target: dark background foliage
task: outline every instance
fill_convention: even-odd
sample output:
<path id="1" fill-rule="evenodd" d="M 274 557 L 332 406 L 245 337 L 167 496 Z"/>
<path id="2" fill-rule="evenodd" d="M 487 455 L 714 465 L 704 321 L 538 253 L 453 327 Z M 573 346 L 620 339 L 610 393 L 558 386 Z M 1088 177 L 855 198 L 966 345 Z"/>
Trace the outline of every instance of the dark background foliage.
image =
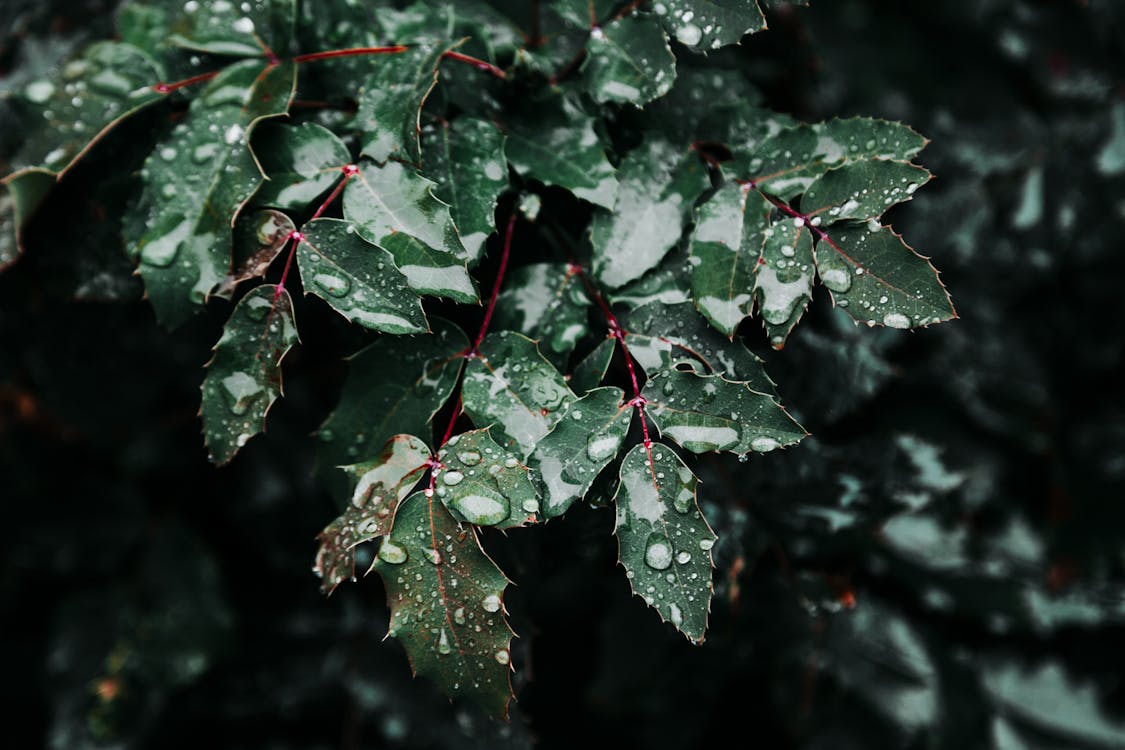
<path id="1" fill-rule="evenodd" d="M 581 506 L 567 520 L 484 543 L 519 586 L 510 593 L 520 700 L 509 727 L 447 702 L 430 683 L 412 679 L 400 645 L 381 642 L 388 618 L 375 576 L 322 599 L 310 569 L 316 533 L 336 510 L 314 477 L 311 433 L 334 403 L 344 371 L 340 358 L 362 342 L 321 304 L 303 307 L 304 343 L 286 360 L 287 396 L 271 414 L 269 436 L 252 442 L 227 469 L 208 465 L 196 417 L 201 369 L 226 313 L 221 303 L 172 335 L 158 328 L 102 217 L 118 215 L 133 186 L 102 177 L 131 159 L 129 128 L 152 129 L 143 116 L 118 132 L 64 183 L 30 228 L 32 252 L 0 278 L 0 489 L 5 517 L 0 592 L 1 703 L 8 747 L 523 747 L 562 747 L 595 739 L 620 746 L 710 747 L 732 732 L 754 746 L 774 748 L 1109 748 L 1125 746 L 1125 404 L 1121 399 L 1125 213 L 1125 12 L 1118 3 L 1074 0 L 814 0 L 812 6 L 773 12 L 770 30 L 723 54 L 761 89 L 766 105 L 808 120 L 858 114 L 905 120 L 933 140 L 920 159 L 939 178 L 890 217 L 916 248 L 935 258 L 962 319 L 915 333 L 855 328 L 818 293 L 808 321 L 777 354 L 757 331 L 748 332 L 796 415 L 814 436 L 796 448 L 736 464 L 702 461 L 709 516 L 720 535 L 711 631 L 703 647 L 691 646 L 632 597 L 616 566 L 610 512 Z M 111 33 L 110 3 L 3 1 L 0 88 L 16 87 L 84 41 Z M 0 154 L 19 145 L 19 125 L 0 100 Z"/>

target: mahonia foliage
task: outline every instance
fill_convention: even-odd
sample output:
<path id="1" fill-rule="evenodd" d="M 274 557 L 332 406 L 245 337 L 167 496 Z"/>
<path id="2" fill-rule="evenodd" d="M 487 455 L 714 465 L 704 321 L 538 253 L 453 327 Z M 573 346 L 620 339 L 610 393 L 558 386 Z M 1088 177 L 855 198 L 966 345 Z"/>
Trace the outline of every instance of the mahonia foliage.
<path id="1" fill-rule="evenodd" d="M 50 77 L 28 83 L 19 102 L 43 119 L 6 177 L 4 263 L 15 261 L 21 228 L 55 182 L 109 129 L 142 110 L 163 106 L 175 124 L 157 134 L 140 174 L 142 188 L 123 222 L 126 244 L 159 322 L 174 328 L 220 298 L 236 301 L 202 382 L 203 437 L 215 463 L 223 464 L 264 428 L 268 409 L 281 394 L 284 356 L 299 343 L 301 290 L 377 337 L 352 357 L 338 405 L 318 432 L 323 467 L 340 467 L 341 515 L 322 530 L 314 568 L 327 592 L 354 577 L 356 546 L 374 541 L 391 611 L 391 634 L 403 642 L 415 670 L 499 716 L 508 713 L 512 664 L 504 593 L 509 581 L 480 545 L 483 528 L 512 529 L 556 519 L 582 499 L 612 503 L 621 564 L 634 592 L 693 643 L 703 641 L 709 617 L 715 535 L 698 502 L 695 454 L 767 452 L 796 445 L 805 436 L 740 333 L 759 323 L 777 349 L 791 336 L 819 282 L 837 305 L 864 325 L 914 329 L 956 317 L 935 269 L 880 218 L 887 209 L 909 199 L 931 176 L 911 161 L 927 142 L 904 124 L 863 118 L 805 124 L 740 99 L 737 78 L 704 55 L 767 26 L 756 0 L 570 1 L 543 3 L 527 36 L 508 4 L 469 0 L 411 5 L 283 0 L 136 0 L 119 13 L 119 41 L 95 43 Z M 436 300 L 485 308 L 481 326 L 471 331 L 438 316 Z M 562 190 L 581 209 L 569 226 L 542 224 L 538 212 Z"/>

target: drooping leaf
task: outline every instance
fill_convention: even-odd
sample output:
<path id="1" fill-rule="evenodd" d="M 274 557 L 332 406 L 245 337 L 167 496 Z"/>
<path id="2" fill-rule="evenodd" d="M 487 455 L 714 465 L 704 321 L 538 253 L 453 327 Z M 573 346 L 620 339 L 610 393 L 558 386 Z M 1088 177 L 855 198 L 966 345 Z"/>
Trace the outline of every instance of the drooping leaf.
<path id="1" fill-rule="evenodd" d="M 271 123 L 259 128 L 253 139 L 253 151 L 267 178 L 253 197 L 256 204 L 287 210 L 306 210 L 329 191 L 342 177 L 340 169 L 351 162 L 351 157 L 346 145 L 329 130 L 312 122 L 294 126 Z"/>
<path id="2" fill-rule="evenodd" d="M 603 340 L 588 354 L 575 365 L 568 384 L 575 394 L 585 394 L 599 385 L 603 380 L 612 360 L 616 345 L 616 338 L 608 337 Z"/>
<path id="3" fill-rule="evenodd" d="M 865 220 L 877 218 L 894 204 L 909 200 L 917 188 L 929 181 L 930 175 L 927 170 L 908 163 L 875 159 L 849 163 L 826 172 L 808 187 L 801 200 L 801 212 L 811 217 L 820 216 L 826 223 L 844 220 Z"/>
<path id="4" fill-rule="evenodd" d="M 375 453 L 393 435 L 403 433 L 429 437 L 431 433 L 430 420 L 449 397 L 457 381 L 469 342 L 459 327 L 439 318 L 430 318 L 433 334 L 414 338 L 384 337 L 351 357 L 349 372 L 337 407 L 324 423 L 319 431 L 322 461 L 328 465 L 350 464 Z"/>
<path id="5" fill-rule="evenodd" d="M 626 456 L 621 466 L 618 490 L 614 498 L 616 509 L 615 533 L 619 544 L 619 556 L 632 590 L 658 612 L 662 620 L 670 622 L 693 642 L 701 642 L 705 636 L 712 592 L 712 548 L 717 538 L 703 515 L 696 498 L 697 478 L 670 447 L 657 442 L 648 451 L 643 443 L 635 446 Z"/>
<path id="6" fill-rule="evenodd" d="M 407 496 L 425 472 L 431 452 L 425 442 L 417 437 L 403 434 L 394 436 L 388 440 L 377 458 L 343 467 L 353 486 L 349 502 L 344 512 L 318 535 L 319 546 L 313 571 L 322 579 L 321 590 L 329 594 L 343 581 L 354 577 L 355 546 L 389 534 L 398 504 Z"/>
<path id="7" fill-rule="evenodd" d="M 460 303 L 474 303 L 479 301 L 479 295 L 474 281 L 467 270 L 464 259 L 442 250 L 435 250 L 419 240 L 399 231 L 385 236 L 380 244 L 394 257 L 395 263 L 406 277 L 411 287 L 420 294 L 444 297 Z"/>
<path id="8" fill-rule="evenodd" d="M 587 46 L 587 59 L 583 69 L 587 89 L 598 103 L 615 102 L 642 106 L 666 94 L 671 88 L 676 76 L 676 61 L 658 21 L 650 16 L 627 16 L 602 27 L 593 27 Z"/>
<path id="9" fill-rule="evenodd" d="M 664 0 L 657 6 L 657 11 L 669 32 L 682 44 L 695 51 L 705 51 L 736 43 L 746 34 L 763 30 L 767 25 L 756 0 Z"/>
<path id="10" fill-rule="evenodd" d="M 744 454 L 750 451 L 767 452 L 799 442 L 807 434 L 769 394 L 756 392 L 745 383 L 730 382 L 717 375 L 704 375 L 672 369 L 651 374 L 642 393 L 649 403 L 646 409 L 662 436 L 695 453 L 722 451 Z"/>
<path id="11" fill-rule="evenodd" d="M 381 546 L 374 566 L 384 582 L 392 615 L 388 634 L 402 641 L 414 672 L 434 680 L 449 695 L 470 700 L 496 716 L 505 717 L 512 694 L 510 682 L 510 643 L 513 635 L 503 610 L 503 593 L 509 581 L 480 547 L 473 527 L 462 527 L 437 499 L 415 492 L 399 506 L 391 533 Z"/>
<path id="12" fill-rule="evenodd" d="M 578 274 L 562 263 L 539 263 L 521 267 L 509 273 L 505 279 L 504 289 L 497 301 L 495 324 L 498 329 L 514 330 L 538 341 L 540 351 L 557 367 L 564 368 L 576 343 L 588 330 L 587 319 L 591 303 Z"/>
<path id="13" fill-rule="evenodd" d="M 246 3 L 223 0 L 190 0 L 182 4 L 177 0 L 150 0 L 150 4 L 172 9 L 168 17 L 171 43 L 189 49 L 213 54 L 256 57 L 263 55 L 264 47 L 280 57 L 287 55 L 292 40 L 297 0 L 250 0 Z"/>
<path id="14" fill-rule="evenodd" d="M 680 238 L 695 201 L 710 185 L 705 167 L 695 154 L 681 152 L 666 142 L 653 139 L 626 155 L 619 171 L 620 190 L 613 211 L 601 211 L 596 214 L 591 227 L 595 277 L 605 286 L 614 289 L 636 279 L 657 266 L 668 251 Z"/>
<path id="15" fill-rule="evenodd" d="M 320 218 L 302 227 L 303 239 L 298 243 L 297 257 L 306 294 L 314 294 L 325 301 L 346 318 L 367 328 L 394 334 L 409 334 L 429 331 L 420 300 L 394 262 L 389 252 L 362 239 L 352 224 L 344 220 Z"/>
<path id="16" fill-rule="evenodd" d="M 480 119 L 462 117 L 450 122 L 445 122 L 423 132 L 424 173 L 438 182 L 433 191 L 439 199 L 449 204 L 453 220 L 459 231 L 471 265 L 480 259 L 486 238 L 495 230 L 494 213 L 498 197 L 509 185 L 504 135 L 493 125 Z"/>
<path id="17" fill-rule="evenodd" d="M 287 292 L 273 285 L 262 285 L 250 291 L 235 307 L 216 346 L 203 383 L 201 413 L 205 441 L 214 463 L 226 464 L 250 438 L 264 430 L 266 415 L 271 405 L 282 393 L 280 361 L 298 339 L 291 299 Z"/>
<path id="18" fill-rule="evenodd" d="M 493 425 L 502 445 L 522 459 L 532 451 L 537 443 L 558 423 L 567 409 L 576 399 L 560 373 L 541 355 L 535 342 L 516 332 L 502 331 L 487 335 L 481 344 L 479 354 L 471 359 L 466 369 L 462 392 L 465 411 L 478 427 Z"/>
<path id="19" fill-rule="evenodd" d="M 240 215 L 235 223 L 232 256 L 232 269 L 215 290 L 214 295 L 229 299 L 239 283 L 246 280 L 264 276 L 272 262 L 285 246 L 291 234 L 296 229 L 292 221 L 286 214 L 270 209 Z"/>
<path id="20" fill-rule="evenodd" d="M 146 161 L 142 174 L 145 186 L 137 212 L 143 219 L 144 234 L 134 242 L 140 261 L 139 271 L 159 320 L 168 326 L 176 326 L 191 316 L 231 268 L 232 227 L 239 210 L 260 184 L 262 176 L 247 145 L 247 138 L 260 120 L 286 113 L 295 87 L 296 66 L 291 63 L 264 66 L 258 61 L 247 61 L 230 66 L 211 81 L 192 104 L 187 115 Z"/>
<path id="21" fill-rule="evenodd" d="M 519 461 L 518 457 L 496 443 L 487 428 L 462 433 L 451 438 L 438 454 L 442 467 L 436 471 L 436 492 L 455 519 L 480 526 L 493 526 L 504 529 L 537 522 L 540 505 L 536 489 L 529 476 L 529 469 Z"/>
<path id="22" fill-rule="evenodd" d="M 528 461 L 542 490 L 544 517 L 548 519 L 561 516 L 578 500 L 584 496 L 601 470 L 615 458 L 628 430 L 633 408 L 622 404 L 623 392 L 614 386 L 591 390 L 575 402 L 550 433 L 538 442 Z"/>
<path id="23" fill-rule="evenodd" d="M 754 271 L 754 298 L 772 345 L 779 350 L 803 314 L 811 297 L 815 268 L 812 230 L 806 225 L 784 220 L 773 224 L 767 233 L 761 249 L 761 258 Z"/>

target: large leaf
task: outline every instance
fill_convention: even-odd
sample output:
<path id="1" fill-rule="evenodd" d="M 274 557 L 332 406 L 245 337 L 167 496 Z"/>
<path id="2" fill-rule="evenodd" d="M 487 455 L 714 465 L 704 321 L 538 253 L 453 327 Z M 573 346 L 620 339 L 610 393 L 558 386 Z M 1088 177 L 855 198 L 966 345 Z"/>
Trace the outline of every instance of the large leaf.
<path id="1" fill-rule="evenodd" d="M 655 6 L 667 29 L 680 42 L 693 50 L 704 51 L 736 43 L 746 34 L 763 30 L 767 25 L 756 0 L 663 0 Z"/>
<path id="2" fill-rule="evenodd" d="M 508 528 L 536 522 L 540 505 L 535 487 L 531 481 L 528 467 L 520 463 L 519 458 L 493 441 L 487 428 L 454 435 L 437 455 L 442 466 L 436 470 L 436 493 L 456 519 L 476 525 Z"/>
<path id="3" fill-rule="evenodd" d="M 298 338 L 291 300 L 287 292 L 273 285 L 262 285 L 250 291 L 235 307 L 216 346 L 203 383 L 201 413 L 205 441 L 216 464 L 226 464 L 250 438 L 264 430 L 266 413 L 282 391 L 280 362 Z"/>
<path id="4" fill-rule="evenodd" d="M 641 106 L 669 92 L 676 77 L 676 61 L 658 21 L 650 16 L 629 16 L 615 21 L 603 27 L 593 27 L 587 46 L 587 59 L 583 69 L 587 89 L 599 103 L 616 102 Z"/>
<path id="5" fill-rule="evenodd" d="M 509 273 L 505 280 L 504 289 L 497 302 L 495 324 L 497 328 L 514 330 L 538 341 L 540 351 L 559 368 L 564 368 L 579 338 L 588 331 L 589 298 L 583 287 L 580 276 L 563 263 L 538 263 L 522 267 Z"/>
<path id="6" fill-rule="evenodd" d="M 706 631 L 712 591 L 712 567 L 711 550 L 717 538 L 700 510 L 696 496 L 697 478 L 669 446 L 654 442 L 649 450 L 642 444 L 635 446 L 622 461 L 618 490 L 614 498 L 616 509 L 615 533 L 619 544 L 619 556 L 632 590 L 657 611 L 663 620 L 670 622 L 693 642 L 702 642 Z"/>
<path id="7" fill-rule="evenodd" d="M 283 209 L 306 210 L 333 187 L 342 177 L 341 168 L 352 161 L 347 146 L 329 130 L 314 123 L 304 123 L 298 126 L 268 124 L 255 134 L 253 140 L 253 151 L 267 178 L 254 196 L 255 204 Z"/>
<path id="8" fill-rule="evenodd" d="M 446 693 L 473 701 L 495 716 L 505 717 L 512 694 L 510 682 L 510 643 L 513 635 L 503 610 L 503 593 L 509 581 L 481 548 L 473 528 L 462 528 L 438 500 L 417 492 L 400 504 L 391 533 L 381 546 L 374 567 L 384 581 L 391 617 L 388 634 L 402 641 L 414 672 L 433 679 Z"/>
<path id="9" fill-rule="evenodd" d="M 812 229 L 803 223 L 784 220 L 772 225 L 762 244 L 760 261 L 754 268 L 754 295 L 757 308 L 773 347 L 780 349 L 788 336 L 803 314 L 811 297 L 815 266 Z"/>
<path id="10" fill-rule="evenodd" d="M 474 281 L 467 270 L 465 260 L 449 252 L 434 249 L 419 240 L 400 232 L 386 235 L 380 245 L 391 253 L 400 271 L 405 275 L 410 286 L 420 294 L 443 297 L 462 303 L 474 303 L 479 301 L 479 295 Z"/>

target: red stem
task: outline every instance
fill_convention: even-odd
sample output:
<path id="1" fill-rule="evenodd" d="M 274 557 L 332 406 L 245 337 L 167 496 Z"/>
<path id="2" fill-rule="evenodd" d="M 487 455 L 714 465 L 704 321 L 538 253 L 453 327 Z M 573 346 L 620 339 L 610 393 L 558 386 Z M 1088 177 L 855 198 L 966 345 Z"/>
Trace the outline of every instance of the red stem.
<path id="1" fill-rule="evenodd" d="M 295 63 L 302 63 L 333 58 L 380 54 L 397 54 L 405 51 L 409 48 L 401 44 L 381 47 L 364 47 L 332 50 L 298 55 L 292 58 Z"/>
<path id="2" fill-rule="evenodd" d="M 174 90 L 198 83 L 207 81 L 217 76 L 222 71 L 212 71 L 171 83 L 158 82 L 150 87 L 158 93 L 168 93 Z"/>
<path id="3" fill-rule="evenodd" d="M 466 356 L 476 356 L 490 324 L 510 255 L 512 239 L 516 222 L 517 214 L 513 211 L 507 225 L 501 260 L 488 306 L 478 334 L 472 346 Z"/>
<path id="4" fill-rule="evenodd" d="M 503 70 L 489 62 L 451 50 L 444 52 L 443 57 L 453 60 L 471 65 L 478 69 L 489 73 L 501 79 L 506 79 L 506 74 Z"/>

